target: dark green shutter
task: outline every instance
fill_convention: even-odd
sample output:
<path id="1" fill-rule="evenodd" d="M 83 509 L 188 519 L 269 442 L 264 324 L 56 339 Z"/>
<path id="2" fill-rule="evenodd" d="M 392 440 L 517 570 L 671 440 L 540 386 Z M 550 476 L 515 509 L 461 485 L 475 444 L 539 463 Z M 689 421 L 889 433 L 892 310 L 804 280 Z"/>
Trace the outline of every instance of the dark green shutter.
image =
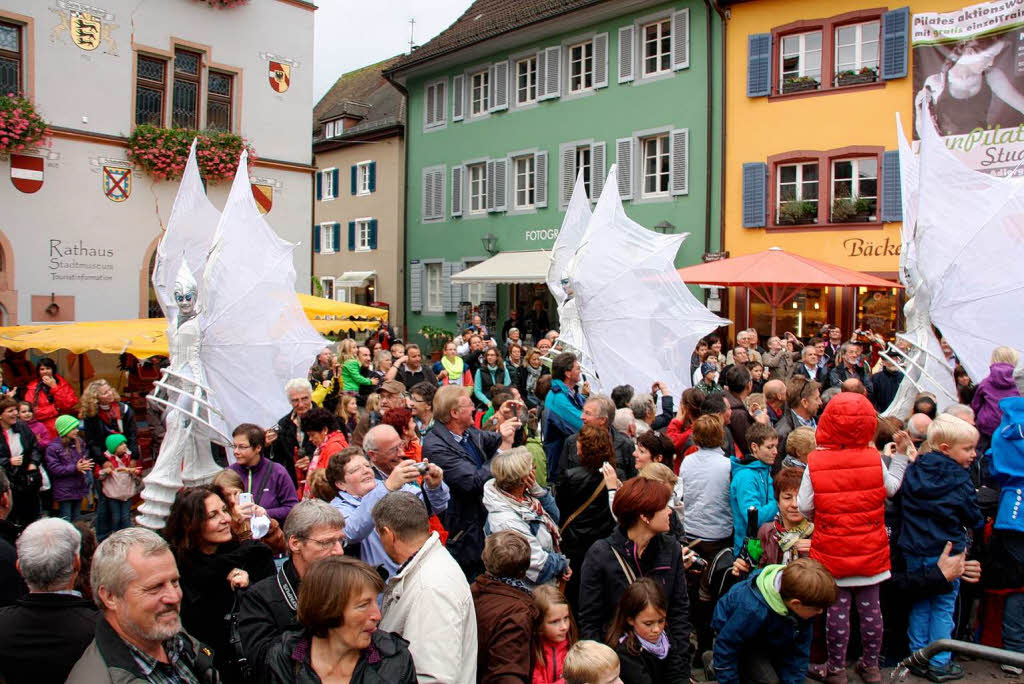
<path id="1" fill-rule="evenodd" d="M 321 253 L 320 234 L 320 225 L 313 225 L 312 232 L 313 245 L 314 253 Z"/>
<path id="2" fill-rule="evenodd" d="M 332 224 L 333 238 L 333 248 L 335 252 L 340 251 L 340 223 L 336 222 Z"/>
<path id="3" fill-rule="evenodd" d="M 350 186 L 351 194 L 353 195 L 357 194 L 358 188 L 358 166 L 353 164 L 350 168 Z"/>
<path id="4" fill-rule="evenodd" d="M 376 162 L 370 162 L 368 171 L 369 175 L 368 184 L 369 190 L 372 194 L 376 189 Z"/>
<path id="5" fill-rule="evenodd" d="M 349 251 L 354 251 L 356 247 L 356 225 L 355 221 L 350 221 L 348 224 L 348 247 Z"/>
<path id="6" fill-rule="evenodd" d="M 376 250 L 378 242 L 377 239 L 377 231 L 378 223 L 377 219 L 371 219 L 369 222 L 369 239 L 368 241 L 370 250 Z"/>
<path id="7" fill-rule="evenodd" d="M 316 175 L 316 200 L 322 200 L 322 172 L 318 172 Z"/>

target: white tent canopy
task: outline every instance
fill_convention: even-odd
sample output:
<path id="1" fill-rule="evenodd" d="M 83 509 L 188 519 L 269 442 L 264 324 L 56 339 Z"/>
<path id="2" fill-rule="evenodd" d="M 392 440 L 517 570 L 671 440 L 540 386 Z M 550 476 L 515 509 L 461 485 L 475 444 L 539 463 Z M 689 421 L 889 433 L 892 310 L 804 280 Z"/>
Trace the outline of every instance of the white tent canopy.
<path id="1" fill-rule="evenodd" d="M 346 271 L 336 279 L 334 284 L 336 288 L 349 287 L 361 287 L 365 285 L 368 280 L 376 275 L 374 271 Z"/>
<path id="2" fill-rule="evenodd" d="M 550 263 L 550 252 L 546 250 L 536 250 L 534 251 L 502 252 L 451 277 L 451 282 L 459 284 L 484 283 L 511 284 L 530 283 L 545 283 Z"/>

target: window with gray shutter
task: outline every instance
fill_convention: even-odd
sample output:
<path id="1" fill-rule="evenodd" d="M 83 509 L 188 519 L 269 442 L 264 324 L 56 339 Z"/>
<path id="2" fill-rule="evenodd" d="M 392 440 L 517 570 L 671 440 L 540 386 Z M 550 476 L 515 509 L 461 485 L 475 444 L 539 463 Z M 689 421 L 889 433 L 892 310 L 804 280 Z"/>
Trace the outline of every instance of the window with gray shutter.
<path id="1" fill-rule="evenodd" d="M 554 46 L 543 49 L 546 56 L 545 61 L 544 94 L 542 97 L 538 86 L 538 100 L 556 98 L 560 96 L 561 76 L 561 57 L 562 51 L 561 46 Z"/>
<path id="2" fill-rule="evenodd" d="M 463 212 L 463 181 L 464 167 L 460 165 L 454 165 L 451 174 L 452 178 L 451 199 L 451 216 L 461 216 Z"/>
<path id="3" fill-rule="evenodd" d="M 453 77 L 452 82 L 452 98 L 453 102 L 452 117 L 452 121 L 462 121 L 464 117 L 463 109 L 464 107 L 464 75 L 460 74 Z"/>
<path id="4" fill-rule="evenodd" d="M 435 218 L 444 219 L 445 178 L 445 168 L 442 167 L 434 171 L 433 203 Z"/>
<path id="5" fill-rule="evenodd" d="M 608 83 L 608 33 L 601 33 L 594 36 L 593 43 L 594 55 L 593 70 L 594 68 L 593 85 L 594 89 L 599 88 L 607 87 Z"/>
<path id="6" fill-rule="evenodd" d="M 634 76 L 634 26 L 631 25 L 618 28 L 618 83 L 628 82 L 633 80 Z"/>
<path id="7" fill-rule="evenodd" d="M 495 160 L 488 160 L 485 165 L 486 171 L 486 205 L 488 211 L 495 211 L 496 204 L 495 183 Z"/>
<path id="8" fill-rule="evenodd" d="M 487 162 L 487 205 L 488 211 L 494 212 L 499 211 L 505 211 L 507 207 L 506 199 L 507 183 L 507 160 L 503 159 L 491 160 Z"/>
<path id="9" fill-rule="evenodd" d="M 632 189 L 633 167 L 632 168 L 634 142 L 633 138 L 616 139 L 616 153 L 617 181 L 619 193 L 622 199 L 632 199 Z"/>
<path id="10" fill-rule="evenodd" d="M 541 208 L 547 207 L 547 193 L 548 189 L 547 168 L 547 160 L 548 156 L 546 151 L 542 151 L 535 154 L 535 176 L 534 178 L 535 190 L 534 207 Z"/>
<path id="11" fill-rule="evenodd" d="M 546 71 L 547 57 L 545 49 L 541 49 L 536 54 L 537 63 L 536 82 L 536 92 L 538 100 L 542 99 L 546 91 Z"/>
<path id="12" fill-rule="evenodd" d="M 439 125 L 443 125 L 446 120 L 446 81 L 441 81 L 436 84 L 437 93 L 435 100 L 434 122 Z"/>
<path id="13" fill-rule="evenodd" d="M 766 223 L 767 164 L 763 162 L 743 163 L 742 178 L 742 227 L 747 228 L 754 228 L 765 227 Z"/>
<path id="14" fill-rule="evenodd" d="M 490 80 L 490 93 L 491 103 L 490 112 L 508 110 L 509 72 L 509 65 L 507 61 L 502 61 L 491 65 L 489 78 Z"/>
<path id="15" fill-rule="evenodd" d="M 690 55 L 690 33 L 689 8 L 672 13 L 672 42 L 673 70 L 679 70 L 689 67 Z"/>
<path id="16" fill-rule="evenodd" d="M 899 151 L 885 151 L 882 158 L 882 196 L 881 221 L 886 222 L 899 222 L 903 220 L 902 209 L 902 198 Z"/>
<path id="17" fill-rule="evenodd" d="M 604 141 L 591 144 L 591 180 L 590 201 L 596 202 L 602 192 L 606 176 L 605 145 Z"/>
<path id="18" fill-rule="evenodd" d="M 671 155 L 671 195 L 688 195 L 688 181 L 689 177 L 688 158 L 688 129 L 678 129 L 671 131 L 670 135 Z"/>
<path id="19" fill-rule="evenodd" d="M 771 58 L 772 38 L 771 33 L 765 34 L 754 34 L 748 35 L 748 58 L 747 97 L 757 97 L 769 95 L 771 90 Z"/>
<path id="20" fill-rule="evenodd" d="M 908 7 L 904 7 L 887 12 L 882 15 L 882 54 L 881 77 L 886 80 L 907 77 L 908 69 L 908 44 L 910 15 Z"/>
<path id="21" fill-rule="evenodd" d="M 444 217 L 445 179 L 446 170 L 444 166 L 426 168 L 423 172 L 423 220 L 440 219 Z"/>
<path id="22" fill-rule="evenodd" d="M 577 172 L 576 167 L 576 144 L 562 144 L 560 148 L 559 191 L 560 194 L 559 201 L 560 206 L 563 210 L 568 204 L 574 187 Z"/>
<path id="23" fill-rule="evenodd" d="M 442 311 L 447 313 L 456 311 L 458 306 L 457 302 L 453 303 L 451 277 L 453 273 L 453 268 L 455 264 L 451 262 L 445 262 L 440 266 L 442 267 L 441 280 L 441 297 Z"/>
<path id="24" fill-rule="evenodd" d="M 425 220 L 435 218 L 432 204 L 434 181 L 434 175 L 430 169 L 424 169 L 423 174 L 422 218 Z"/>
<path id="25" fill-rule="evenodd" d="M 412 312 L 422 312 L 423 308 L 423 287 L 424 267 L 422 263 L 417 260 L 410 261 L 409 270 L 410 296 L 409 307 Z"/>
<path id="26" fill-rule="evenodd" d="M 451 282 L 451 277 L 459 273 L 465 269 L 465 264 L 460 261 L 447 264 L 450 268 L 450 274 L 448 277 L 447 297 L 451 303 L 451 308 L 445 308 L 445 312 L 457 312 L 459 304 L 467 299 L 465 295 L 465 286 L 463 285 Z"/>

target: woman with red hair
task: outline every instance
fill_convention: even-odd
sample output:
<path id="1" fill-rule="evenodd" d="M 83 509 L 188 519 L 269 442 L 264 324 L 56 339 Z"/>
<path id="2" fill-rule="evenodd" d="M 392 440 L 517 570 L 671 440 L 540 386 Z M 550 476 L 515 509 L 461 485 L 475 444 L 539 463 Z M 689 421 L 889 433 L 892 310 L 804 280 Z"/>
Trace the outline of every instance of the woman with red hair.
<path id="1" fill-rule="evenodd" d="M 422 447 L 411 410 L 405 407 L 398 407 L 385 410 L 382 415 L 381 423 L 392 426 L 402 439 L 404 457 L 418 462 L 422 461 Z"/>
<path id="2" fill-rule="evenodd" d="M 688 684 L 690 675 L 690 625 L 685 563 L 680 543 L 669 533 L 672 510 L 669 506 L 670 493 L 663 483 L 639 477 L 626 481 L 616 493 L 612 509 L 619 523 L 611 535 L 594 543 L 586 554 L 581 573 L 580 596 L 602 598 L 580 603 L 578 616 L 580 638 L 602 640 L 611 624 L 614 610 L 628 587 L 638 578 L 645 577 L 652 579 L 662 587 L 668 600 L 667 629 L 670 646 L 665 670 L 671 674 L 667 682 Z"/>

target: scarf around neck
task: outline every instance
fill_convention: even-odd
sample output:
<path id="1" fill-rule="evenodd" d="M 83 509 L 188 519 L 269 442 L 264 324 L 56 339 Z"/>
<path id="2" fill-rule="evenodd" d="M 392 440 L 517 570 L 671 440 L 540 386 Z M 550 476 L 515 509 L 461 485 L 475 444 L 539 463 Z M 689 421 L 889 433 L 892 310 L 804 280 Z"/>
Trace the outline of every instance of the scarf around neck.
<path id="1" fill-rule="evenodd" d="M 513 507 L 521 509 L 526 509 L 535 516 L 534 519 L 542 523 L 548 530 L 552 538 L 553 547 L 555 551 L 560 551 L 560 532 L 558 526 L 543 507 L 539 499 L 535 497 L 528 492 L 524 492 L 524 499 L 520 500 L 496 486 L 495 490 L 502 496 L 509 500 Z"/>
<path id="2" fill-rule="evenodd" d="M 796 556 L 795 551 L 793 548 L 797 541 L 811 537 L 814 529 L 814 524 L 805 518 L 799 525 L 787 531 L 779 515 L 777 515 L 774 521 L 774 532 L 775 538 L 783 555 L 783 563 L 787 562 Z"/>
<path id="3" fill-rule="evenodd" d="M 670 645 L 667 635 L 667 631 L 663 631 L 656 642 L 650 642 L 640 637 L 635 631 L 631 633 L 642 649 L 650 653 L 660 660 L 665 659 L 669 651 Z M 624 634 L 620 639 L 620 643 L 626 640 L 629 635 Z"/>
<path id="4" fill-rule="evenodd" d="M 453 361 L 449 360 L 447 356 L 442 356 L 441 361 L 441 365 L 448 375 L 447 384 L 458 384 L 461 380 L 464 370 L 464 362 L 462 358 L 457 355 Z"/>

